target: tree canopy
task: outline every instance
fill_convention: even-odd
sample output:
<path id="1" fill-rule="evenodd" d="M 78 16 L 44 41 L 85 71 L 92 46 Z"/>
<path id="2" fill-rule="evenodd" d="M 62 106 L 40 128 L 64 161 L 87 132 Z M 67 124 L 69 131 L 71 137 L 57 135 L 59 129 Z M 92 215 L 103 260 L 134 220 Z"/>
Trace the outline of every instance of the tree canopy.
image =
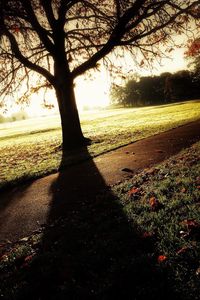
<path id="1" fill-rule="evenodd" d="M 190 33 L 191 29 L 189 23 L 192 19 L 199 20 L 200 9 L 198 0 L 109 0 L 0 0 L 0 8 L 1 12 L 0 19 L 0 88 L 1 102 L 4 95 L 8 95 L 19 90 L 25 80 L 27 90 L 33 92 L 42 87 L 51 87 L 55 89 L 60 111 L 63 132 L 64 144 L 79 144 L 84 140 L 82 135 L 73 92 L 74 79 L 92 68 L 99 68 L 99 63 L 103 60 L 109 64 L 109 54 L 119 48 L 129 50 L 136 60 L 142 66 L 146 60 L 149 64 L 155 58 L 160 56 L 159 44 L 169 42 L 174 33 L 179 34 L 183 32 Z M 138 60 L 138 53 L 139 49 L 143 59 Z M 39 77 L 33 77 L 31 72 L 36 72 Z"/>

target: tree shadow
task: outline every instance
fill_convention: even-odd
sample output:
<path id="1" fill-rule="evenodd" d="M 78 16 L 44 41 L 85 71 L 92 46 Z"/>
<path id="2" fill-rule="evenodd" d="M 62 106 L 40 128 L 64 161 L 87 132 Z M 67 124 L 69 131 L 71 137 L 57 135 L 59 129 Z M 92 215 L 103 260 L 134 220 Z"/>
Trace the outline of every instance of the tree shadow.
<path id="1" fill-rule="evenodd" d="M 23 288 L 23 297 L 26 293 L 29 299 L 127 299 L 167 299 L 173 295 L 173 299 L 178 299 L 166 280 L 169 275 L 167 270 L 157 266 L 156 253 L 152 255 L 155 246 L 153 239 L 144 239 L 140 231 L 133 222 L 129 222 L 117 197 L 112 193 L 92 160 L 90 160 L 61 171 L 51 187 L 52 199 L 51 206 L 48 217 L 48 224 L 44 231 L 39 253 L 28 271 L 27 279 L 28 284 L 27 288 Z M 87 154 L 87 148 L 81 150 Z"/>
<path id="2" fill-rule="evenodd" d="M 29 192 L 30 194 L 30 189 L 34 181 L 28 181 L 28 182 L 21 184 L 18 186 L 10 187 L 0 191 L 0 242 L 9 240 L 13 241 L 21 237 L 25 234 L 27 234 L 27 230 L 31 224 L 30 215 L 26 214 L 26 212 L 24 200 Z M 20 228 L 16 229 L 17 225 Z"/>

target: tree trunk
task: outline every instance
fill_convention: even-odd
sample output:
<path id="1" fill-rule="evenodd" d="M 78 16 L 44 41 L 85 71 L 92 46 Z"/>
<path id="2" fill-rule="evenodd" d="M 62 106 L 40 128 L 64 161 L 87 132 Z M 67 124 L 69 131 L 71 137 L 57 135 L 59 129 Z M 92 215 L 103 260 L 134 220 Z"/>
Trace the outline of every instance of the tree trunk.
<path id="1" fill-rule="evenodd" d="M 55 87 L 57 99 L 59 107 L 60 115 L 61 119 L 62 133 L 63 142 L 62 146 L 64 151 L 82 146 L 82 145 L 86 144 L 86 140 L 88 140 L 83 137 L 83 134 L 81 129 L 79 116 L 76 104 L 74 90 L 73 81 L 68 79 L 69 80 L 62 80 L 62 82 Z"/>

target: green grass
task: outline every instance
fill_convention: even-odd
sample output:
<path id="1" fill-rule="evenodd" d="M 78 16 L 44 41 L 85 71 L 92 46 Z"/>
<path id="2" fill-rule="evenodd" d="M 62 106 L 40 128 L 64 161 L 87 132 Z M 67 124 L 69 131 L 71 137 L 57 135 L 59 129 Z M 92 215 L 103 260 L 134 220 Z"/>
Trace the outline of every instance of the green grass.
<path id="1" fill-rule="evenodd" d="M 165 279 L 179 299 L 200 299 L 199 291 L 200 269 L 200 167 L 200 141 L 190 148 L 175 156 L 155 168 L 147 169 L 130 180 L 115 187 L 113 192 L 120 200 L 123 206 L 123 210 L 133 227 L 138 229 L 145 240 L 153 242 L 153 248 L 147 255 L 153 256 L 157 261 L 158 267 L 164 272 L 169 272 Z M 164 261 L 159 261 L 160 256 L 164 257 Z"/>
<path id="2" fill-rule="evenodd" d="M 200 100 L 160 106 L 138 108 L 107 110 L 96 113 L 87 113 L 81 115 L 81 122 L 83 131 L 85 136 L 90 138 L 94 141 L 88 148 L 88 152 L 70 153 L 65 157 L 64 164 L 67 165 L 89 157 L 93 157 L 132 142 L 170 129 L 198 119 L 200 118 Z M 62 154 L 58 147 L 61 143 L 61 131 L 59 125 L 59 117 L 49 117 L 22 121 L 0 126 L 0 137 L 1 141 L 0 146 L 0 188 L 28 179 L 39 177 L 57 171 L 61 162 Z"/>
<path id="3" fill-rule="evenodd" d="M 169 159 L 161 164 L 137 174 L 132 178 L 93 198 L 77 206 L 74 202 L 69 205 L 68 217 L 56 221 L 21 241 L 11 244 L 2 244 L 0 250 L 1 292 L 2 298 L 11 300 L 22 299 L 115 299 L 158 300 L 162 299 L 191 300 L 199 300 L 200 260 L 200 179 L 200 141 L 194 145 Z"/>

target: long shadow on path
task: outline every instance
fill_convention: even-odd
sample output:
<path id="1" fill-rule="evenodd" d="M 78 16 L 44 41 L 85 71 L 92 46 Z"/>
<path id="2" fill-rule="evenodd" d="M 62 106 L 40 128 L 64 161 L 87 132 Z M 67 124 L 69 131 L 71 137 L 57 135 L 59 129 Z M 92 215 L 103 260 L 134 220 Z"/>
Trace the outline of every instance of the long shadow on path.
<path id="1" fill-rule="evenodd" d="M 20 184 L 19 186 L 13 187 L 4 191 L 0 191 L 0 243 L 10 240 L 12 241 L 22 237 L 26 236 L 27 232 L 31 233 L 33 221 L 40 215 L 40 208 L 39 204 L 36 210 L 36 202 L 34 198 L 35 194 L 31 192 L 33 182 L 31 181 L 26 183 Z M 20 235 L 18 234 L 20 231 Z"/>
<path id="2" fill-rule="evenodd" d="M 171 298 L 177 299 L 167 282 L 167 270 L 161 271 L 157 266 L 155 257 L 151 254 L 154 243 L 143 239 L 140 232 L 133 223 L 130 223 L 123 212 L 123 208 L 119 202 L 106 185 L 94 162 L 91 159 L 89 164 L 80 164 L 70 170 L 62 171 L 52 185 L 51 190 L 53 196 L 48 217 L 48 225 L 44 232 L 39 255 L 33 262 L 27 278 L 28 286 L 24 288 L 19 298 L 22 299 L 22 295 L 28 299 L 125 299 L 167 299 Z"/>
<path id="3" fill-rule="evenodd" d="M 70 199 L 77 199 L 78 195 L 92 198 L 93 190 L 97 185 L 97 190 L 104 189 L 106 184 L 112 185 L 127 178 L 131 173 L 121 172 L 125 167 L 132 170 L 131 176 L 137 171 L 158 163 L 172 155 L 176 154 L 182 149 L 189 146 L 200 139 L 200 120 L 193 122 L 180 127 L 139 141 L 118 149 L 96 157 L 93 162 L 88 160 L 76 166 L 68 167 L 66 171 L 61 174 L 53 174 L 43 178 L 24 184 L 18 186 L 0 193 L 0 243 L 8 239 L 14 241 L 31 234 L 34 231 L 38 229 L 41 225 L 46 223 L 46 220 L 49 210 L 54 212 L 48 215 L 54 220 L 57 208 L 59 216 L 59 205 L 69 205 L 69 203 L 65 204 L 61 201 L 52 201 L 52 198 L 64 198 L 58 194 L 62 192 L 62 193 L 70 195 Z M 81 153 L 85 157 L 90 157 L 86 149 Z M 59 193 L 57 190 L 61 184 L 64 186 Z M 55 188 L 51 187 L 53 180 L 55 183 Z M 70 188 L 65 186 L 66 180 L 69 184 Z M 85 181 L 88 181 L 88 185 Z"/>

